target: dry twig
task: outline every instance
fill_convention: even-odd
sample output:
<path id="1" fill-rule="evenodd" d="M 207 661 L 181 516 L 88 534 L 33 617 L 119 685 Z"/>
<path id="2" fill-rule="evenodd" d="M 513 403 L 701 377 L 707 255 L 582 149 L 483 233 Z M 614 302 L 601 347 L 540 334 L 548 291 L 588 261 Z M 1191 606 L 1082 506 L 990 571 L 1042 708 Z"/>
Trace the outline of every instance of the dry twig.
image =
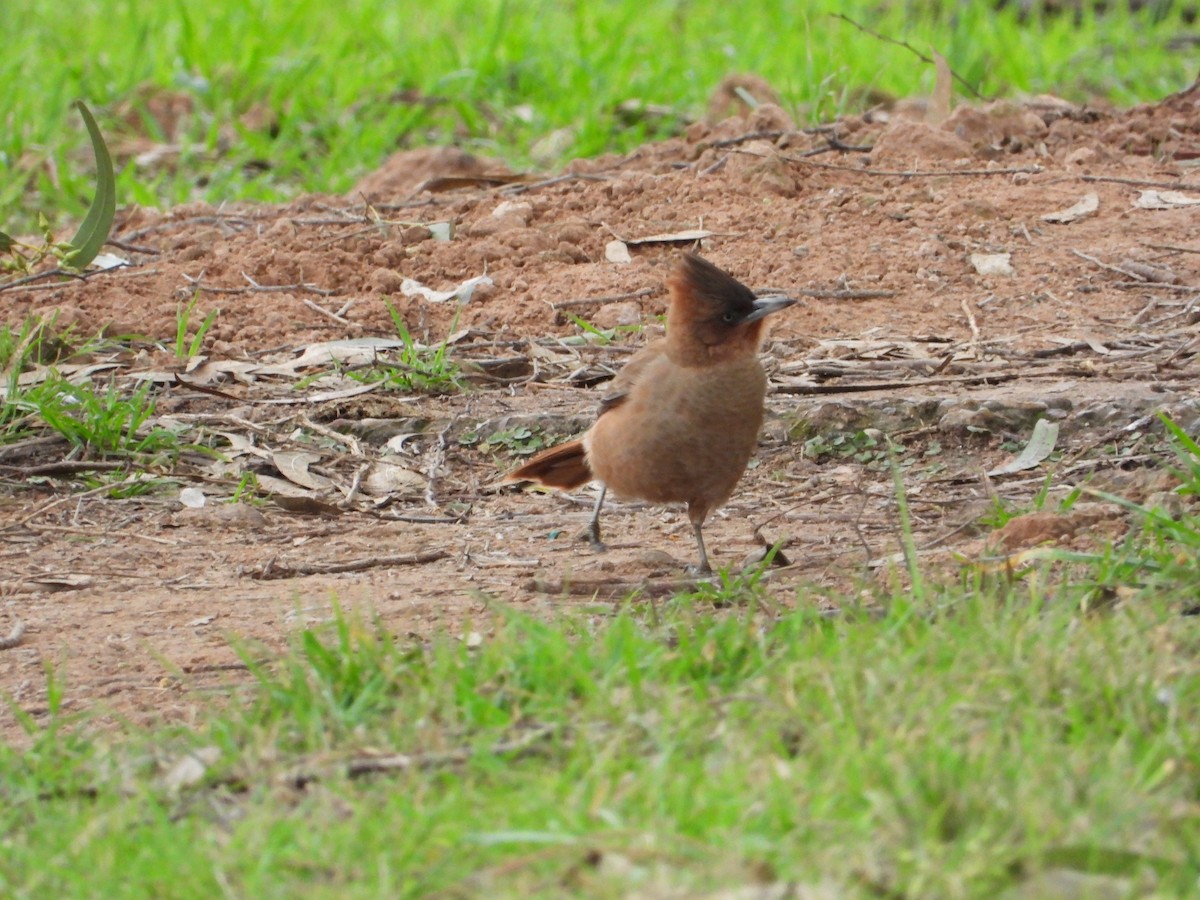
<path id="1" fill-rule="evenodd" d="M 10 649 L 18 646 L 23 640 L 26 629 L 24 621 L 17 620 L 12 630 L 8 636 L 0 639 L 0 650 Z"/>
<path id="2" fill-rule="evenodd" d="M 318 574 L 332 574 L 363 571 L 371 568 L 427 564 L 449 557 L 449 551 L 441 549 L 409 554 L 370 557 L 341 563 L 307 563 L 285 564 L 277 562 L 275 558 L 268 560 L 261 569 L 250 573 L 252 578 L 259 580 L 274 580 Z"/>
<path id="3" fill-rule="evenodd" d="M 907 49 L 925 63 L 934 66 L 934 60 L 923 54 L 906 41 L 902 41 L 882 35 L 867 28 L 842 13 L 831 13 L 832 17 L 843 20 L 862 32 L 883 42 Z M 952 77 L 977 99 L 985 101 L 988 99 L 977 91 L 972 85 L 952 70 L 950 69 Z"/>
<path id="4" fill-rule="evenodd" d="M 1102 269 L 1120 274 L 1135 280 L 1140 286 L 1146 283 L 1147 279 L 1137 272 L 1124 268 L 1105 263 L 1099 259 L 1072 247 L 1070 252 L 1080 258 L 1085 260 Z"/>

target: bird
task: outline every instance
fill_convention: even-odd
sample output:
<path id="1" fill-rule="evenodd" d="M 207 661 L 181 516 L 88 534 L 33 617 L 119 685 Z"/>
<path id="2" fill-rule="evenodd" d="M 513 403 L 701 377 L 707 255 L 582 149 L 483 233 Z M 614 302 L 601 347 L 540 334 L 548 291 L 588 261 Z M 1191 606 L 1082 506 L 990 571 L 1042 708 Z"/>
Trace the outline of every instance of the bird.
<path id="1" fill-rule="evenodd" d="M 728 500 L 754 452 L 763 418 L 767 380 L 758 355 L 767 316 L 793 305 L 796 299 L 780 295 L 759 297 L 731 275 L 694 252 L 684 254 L 668 280 L 669 301 L 665 337 L 652 341 L 632 356 L 607 387 L 594 424 L 581 437 L 543 451 L 506 475 L 503 483 L 530 482 L 567 491 L 596 480 L 602 485 L 589 523 L 582 535 L 602 551 L 599 518 L 608 489 L 621 498 L 646 500 L 658 504 L 685 503 L 698 554 L 697 574 L 708 575 L 712 572 L 703 537 L 703 525 L 710 514 Z"/>

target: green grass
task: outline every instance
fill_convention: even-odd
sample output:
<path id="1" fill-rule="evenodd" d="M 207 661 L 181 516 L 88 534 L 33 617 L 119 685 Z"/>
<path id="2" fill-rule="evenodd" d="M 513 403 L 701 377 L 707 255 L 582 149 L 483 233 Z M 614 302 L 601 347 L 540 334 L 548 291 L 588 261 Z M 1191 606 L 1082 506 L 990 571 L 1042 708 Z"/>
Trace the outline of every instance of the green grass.
<path id="1" fill-rule="evenodd" d="M 516 166 L 534 165 L 535 143 L 558 129 L 573 129 L 563 159 L 623 149 L 677 129 L 681 118 L 702 113 L 705 99 L 724 75 L 754 70 L 772 82 L 801 122 L 823 120 L 861 105 L 867 89 L 903 96 L 930 92 L 934 73 L 905 50 L 864 34 L 828 14 L 840 11 L 886 36 L 942 51 L 956 71 L 987 96 L 1052 91 L 1080 101 L 1098 95 L 1122 104 L 1155 99 L 1190 84 L 1195 67 L 1187 52 L 1168 50 L 1169 40 L 1194 31 L 1171 12 L 1157 22 L 1152 14 L 1060 15 L 1020 24 L 1014 7 L 998 12 L 987 3 L 802 3 L 768 0 L 750 7 L 713 0 L 582 3 L 523 0 L 433 0 L 418 4 L 357 0 L 335 6 L 304 0 L 216 0 L 200 13 L 181 3 L 81 0 L 65 10 L 36 0 L 10 0 L 5 6 L 6 51 L 0 62 L 0 229 L 16 235 L 32 230 L 40 209 L 58 226 L 81 217 L 94 189 L 86 135 L 69 105 L 77 97 L 90 102 L 118 159 L 118 204 L 170 205 L 198 198 L 280 200 L 304 191 L 345 191 L 396 147 L 450 142 L 507 159 Z M 137 170 L 119 150 L 129 131 L 113 114 L 123 104 L 145 119 L 137 130 L 153 140 L 165 140 L 144 112 L 146 88 L 176 92 L 193 103 L 175 165 Z M 679 115 L 661 120 L 624 118 L 616 107 L 629 100 L 666 105 Z M 239 124 L 255 108 L 269 110 L 270 127 Z"/>
<path id="2" fill-rule="evenodd" d="M 610 617 L 565 616 L 550 623 L 501 612 L 496 632 L 473 649 L 447 636 L 425 648 L 395 646 L 381 628 L 343 617 L 326 633 L 305 632 L 284 660 L 255 666 L 258 696 L 241 710 L 214 711 L 192 732 L 162 732 L 112 746 L 64 728 L 41 734 L 30 752 L 1 751 L 0 888 L 10 896 L 425 896 L 445 890 L 464 896 L 621 896 L 653 885 L 682 895 L 765 880 L 833 885 L 836 896 L 864 896 L 866 881 L 912 897 L 986 897 L 1055 853 L 1095 856 L 1097 868 L 1119 850 L 1133 853 L 1120 870 L 1177 897 L 1200 879 L 1200 817 L 1193 802 L 1200 788 L 1200 682 L 1190 675 L 1200 642 L 1197 624 L 1151 598 L 1111 615 L 1084 615 L 1062 594 L 1006 602 L 993 593 L 942 595 L 938 614 L 899 601 L 881 621 L 851 616 L 833 622 L 802 611 L 773 620 L 749 613 L 719 616 L 681 602 L 661 608 L 656 625 L 644 606 Z M 159 779 L 189 748 L 216 747 L 215 760 L 199 784 L 173 789 Z M 350 778 L 348 758 L 379 751 L 409 754 L 416 764 L 405 771 Z"/>

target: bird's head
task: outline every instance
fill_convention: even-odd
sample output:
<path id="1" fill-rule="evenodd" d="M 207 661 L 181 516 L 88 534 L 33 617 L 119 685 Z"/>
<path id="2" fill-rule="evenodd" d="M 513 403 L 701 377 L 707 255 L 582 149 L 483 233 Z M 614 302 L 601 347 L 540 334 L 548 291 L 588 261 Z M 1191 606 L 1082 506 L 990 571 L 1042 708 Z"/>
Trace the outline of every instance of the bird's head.
<path id="1" fill-rule="evenodd" d="M 693 364 L 704 364 L 726 356 L 756 352 L 762 337 L 763 321 L 767 316 L 794 304 L 795 299 L 784 296 L 757 297 L 750 289 L 716 266 L 694 253 L 687 253 L 668 282 L 670 297 L 667 326 L 669 346 L 673 345 L 677 356 Z"/>

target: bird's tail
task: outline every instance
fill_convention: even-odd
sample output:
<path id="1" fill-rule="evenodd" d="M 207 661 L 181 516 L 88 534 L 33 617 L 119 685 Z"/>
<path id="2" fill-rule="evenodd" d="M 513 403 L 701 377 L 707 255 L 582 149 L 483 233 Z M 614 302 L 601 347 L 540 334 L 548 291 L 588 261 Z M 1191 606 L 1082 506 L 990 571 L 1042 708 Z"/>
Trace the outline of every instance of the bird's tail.
<path id="1" fill-rule="evenodd" d="M 595 478 L 588 465 L 582 440 L 574 440 L 543 451 L 505 476 L 504 483 L 533 482 L 544 486 L 566 490 L 578 488 Z"/>

